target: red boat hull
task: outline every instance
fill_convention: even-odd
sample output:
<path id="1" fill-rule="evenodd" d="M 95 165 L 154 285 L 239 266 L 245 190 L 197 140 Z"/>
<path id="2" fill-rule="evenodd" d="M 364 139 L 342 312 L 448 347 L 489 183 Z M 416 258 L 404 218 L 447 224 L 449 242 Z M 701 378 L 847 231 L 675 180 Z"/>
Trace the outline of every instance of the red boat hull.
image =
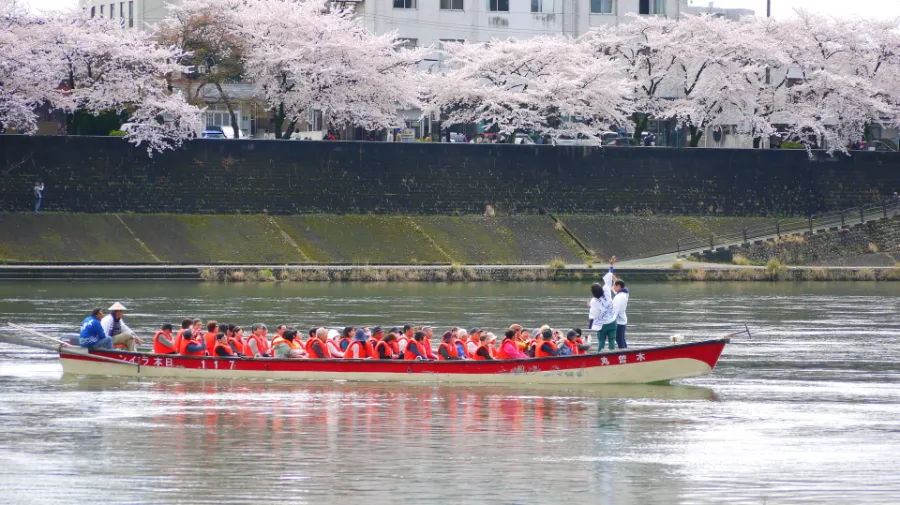
<path id="1" fill-rule="evenodd" d="M 198 357 L 174 355 L 162 355 L 113 351 L 94 351 L 84 355 L 60 354 L 65 373 L 81 375 L 135 376 L 157 378 L 249 378 L 303 380 L 421 381 L 436 382 L 586 384 L 613 383 L 651 383 L 707 374 L 713 370 L 725 346 L 730 341 L 726 338 L 686 344 L 578 356 L 496 361 L 425 361 L 332 359 L 328 360 L 295 359 Z"/>

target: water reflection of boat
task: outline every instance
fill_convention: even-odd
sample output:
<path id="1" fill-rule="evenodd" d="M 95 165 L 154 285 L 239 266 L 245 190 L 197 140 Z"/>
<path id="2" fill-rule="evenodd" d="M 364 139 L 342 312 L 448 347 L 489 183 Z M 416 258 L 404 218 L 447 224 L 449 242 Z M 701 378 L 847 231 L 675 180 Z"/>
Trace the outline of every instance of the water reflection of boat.
<path id="1" fill-rule="evenodd" d="M 587 355 L 533 359 L 493 361 L 431 361 L 316 359 L 228 358 L 146 354 L 121 351 L 74 352 L 66 348 L 60 348 L 60 358 L 65 372 L 69 374 L 145 377 L 150 378 L 265 379 L 381 381 L 530 384 L 561 384 L 578 385 L 616 383 L 653 383 L 708 374 L 712 371 L 729 339 L 722 338 L 700 342 Z"/>

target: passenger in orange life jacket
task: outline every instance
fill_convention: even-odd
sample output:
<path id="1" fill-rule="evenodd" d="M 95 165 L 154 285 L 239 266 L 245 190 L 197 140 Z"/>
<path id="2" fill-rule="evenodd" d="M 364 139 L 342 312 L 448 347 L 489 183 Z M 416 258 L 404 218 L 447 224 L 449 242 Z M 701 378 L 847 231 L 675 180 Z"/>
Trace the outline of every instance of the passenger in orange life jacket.
<path id="1" fill-rule="evenodd" d="M 457 354 L 460 359 L 469 359 L 469 354 L 466 348 L 467 343 L 468 339 L 468 334 L 465 329 L 457 328 L 456 334 L 454 336 L 454 344 L 457 349 Z"/>
<path id="2" fill-rule="evenodd" d="M 343 357 L 347 359 L 369 359 L 374 357 L 374 351 L 363 329 L 357 329 L 347 349 L 344 353 Z"/>
<path id="3" fill-rule="evenodd" d="M 341 331 L 340 344 L 341 350 L 345 352 L 348 348 L 353 338 L 354 328 L 352 327 L 346 327 Z M 312 334 L 309 336 L 313 336 Z"/>
<path id="4" fill-rule="evenodd" d="M 429 360 L 425 351 L 425 332 L 419 331 L 414 333 L 413 340 L 408 343 L 403 355 L 403 359 L 408 360 Z"/>
<path id="5" fill-rule="evenodd" d="M 275 337 L 272 346 L 273 357 L 278 358 L 302 358 L 306 357 L 305 350 L 301 352 L 302 344 L 295 341 L 298 336 L 298 331 L 294 328 L 287 328 L 281 331 L 281 334 Z"/>
<path id="6" fill-rule="evenodd" d="M 473 328 L 468 332 L 469 336 L 469 340 L 465 343 L 466 347 L 467 354 L 474 359 L 475 353 L 479 347 L 482 343 L 482 330 L 479 328 Z"/>
<path id="7" fill-rule="evenodd" d="M 192 332 L 194 336 L 201 336 L 203 333 L 203 324 L 201 319 L 194 319 L 192 322 Z"/>
<path id="8" fill-rule="evenodd" d="M 491 332 L 487 332 L 484 336 L 487 345 L 492 357 L 497 360 L 498 350 L 496 342 L 498 338 L 495 334 Z"/>
<path id="9" fill-rule="evenodd" d="M 583 355 L 588 350 L 589 346 L 580 343 L 578 333 L 574 330 L 569 330 L 567 333 L 566 338 L 558 348 L 560 356 L 579 355 Z"/>
<path id="10" fill-rule="evenodd" d="M 310 358 L 317 359 L 326 359 L 331 358 L 325 341 L 327 337 L 327 330 L 324 328 L 318 328 L 316 332 L 315 338 L 311 338 L 307 341 L 306 350 Z"/>
<path id="11" fill-rule="evenodd" d="M 458 360 L 462 359 L 459 355 L 457 346 L 452 331 L 448 331 L 443 335 L 441 343 L 438 348 L 438 352 L 439 360 Z"/>
<path id="12" fill-rule="evenodd" d="M 396 359 L 398 356 L 393 345 L 397 341 L 397 337 L 395 333 L 390 333 L 375 345 L 375 359 L 383 360 L 386 359 Z M 358 333 L 363 330 L 357 330 Z"/>
<path id="13" fill-rule="evenodd" d="M 272 357 L 269 353 L 267 335 L 267 329 L 265 325 L 261 323 L 257 323 L 252 326 L 251 334 L 246 340 L 244 350 L 244 355 L 255 357 Z"/>
<path id="14" fill-rule="evenodd" d="M 542 338 L 535 343 L 535 358 L 549 357 L 558 355 L 558 349 L 552 340 L 553 334 L 552 330 L 548 329 L 541 333 Z"/>
<path id="15" fill-rule="evenodd" d="M 424 349 L 426 357 L 430 360 L 435 360 L 439 358 L 435 355 L 431 347 L 431 339 L 433 335 L 433 329 L 427 326 L 423 328 L 424 338 L 422 345 Z"/>
<path id="16" fill-rule="evenodd" d="M 243 329 L 239 326 L 229 325 L 231 336 L 227 341 L 228 344 L 236 356 L 245 356 L 244 352 L 245 345 L 243 333 Z"/>
<path id="17" fill-rule="evenodd" d="M 487 335 L 482 335 L 480 330 L 476 333 L 481 336 L 479 336 L 479 344 L 476 348 L 474 353 L 472 353 L 472 359 L 477 360 L 494 360 L 494 357 L 491 352 L 489 347 Z M 470 344 L 472 340 L 470 337 Z"/>
<path id="18" fill-rule="evenodd" d="M 174 339 L 172 335 L 173 326 L 166 322 L 154 336 L 153 341 L 153 354 L 177 354 L 178 351 L 174 343 Z"/>
<path id="19" fill-rule="evenodd" d="M 192 319 L 183 319 L 181 325 L 181 329 L 176 333 L 174 344 L 174 348 L 180 352 L 183 335 L 183 332 L 191 327 L 192 323 Z"/>
<path id="20" fill-rule="evenodd" d="M 343 358 L 344 352 L 341 348 L 339 342 L 340 333 L 336 330 L 329 328 L 326 339 L 326 343 L 329 352 L 333 358 Z"/>
<path id="21" fill-rule="evenodd" d="M 190 328 L 183 331 L 181 347 L 178 352 L 182 355 L 193 356 L 205 356 L 207 348 L 206 347 L 205 340 L 199 335 L 195 336 Z"/>
<path id="22" fill-rule="evenodd" d="M 413 325 L 409 324 L 405 324 L 403 328 L 403 333 L 398 335 L 397 342 L 398 340 L 398 345 L 396 346 L 398 355 L 402 356 L 405 351 L 406 347 L 408 343 L 414 340 L 415 329 Z"/>
<path id="23" fill-rule="evenodd" d="M 272 348 L 272 344 L 276 337 L 283 336 L 284 332 L 287 328 L 285 324 L 281 324 L 276 327 L 275 333 L 269 340 L 269 348 L 272 352 L 273 357 L 274 355 L 274 349 Z"/>
<path id="24" fill-rule="evenodd" d="M 227 343 L 227 339 L 226 334 L 220 332 L 217 336 L 216 343 L 212 355 L 219 357 L 234 357 L 235 355 L 232 349 Z"/>
<path id="25" fill-rule="evenodd" d="M 207 331 L 203 337 L 206 343 L 207 349 L 209 354 L 213 355 L 219 331 L 218 323 L 214 320 L 210 320 L 207 324 Z"/>

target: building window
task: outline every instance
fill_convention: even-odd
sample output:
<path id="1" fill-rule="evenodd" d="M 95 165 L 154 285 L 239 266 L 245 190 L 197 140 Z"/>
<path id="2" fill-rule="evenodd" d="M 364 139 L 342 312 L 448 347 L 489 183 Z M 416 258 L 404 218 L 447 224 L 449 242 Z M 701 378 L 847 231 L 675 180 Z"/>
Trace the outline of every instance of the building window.
<path id="1" fill-rule="evenodd" d="M 509 12 L 509 0 L 489 0 L 489 10 L 493 12 Z"/>
<path id="2" fill-rule="evenodd" d="M 114 18 L 114 10 L 115 4 L 109 4 L 109 16 L 110 18 Z"/>
<path id="3" fill-rule="evenodd" d="M 591 0 L 591 14 L 614 14 L 614 0 Z"/>
<path id="4" fill-rule="evenodd" d="M 93 5 L 90 10 L 90 17 L 93 18 L 95 17 L 95 8 Z"/>
<path id="5" fill-rule="evenodd" d="M 531 13 L 554 13 L 554 0 L 531 0 Z"/>
<path id="6" fill-rule="evenodd" d="M 120 18 L 124 18 L 125 16 L 125 4 L 124 2 L 120 2 L 119 7 Z"/>
<path id="7" fill-rule="evenodd" d="M 394 8 L 401 9 L 413 9 L 417 8 L 417 0 L 394 0 L 393 4 Z"/>
<path id="8" fill-rule="evenodd" d="M 640 0 L 639 9 L 639 14 L 646 15 L 650 15 L 665 14 L 665 0 Z"/>
<path id="9" fill-rule="evenodd" d="M 129 1 L 128 4 L 128 24 L 129 28 L 133 27 L 134 25 L 133 12 L 133 1 Z"/>
<path id="10" fill-rule="evenodd" d="M 100 17 L 105 17 L 105 5 L 101 5 L 100 8 Z"/>
<path id="11" fill-rule="evenodd" d="M 440 9 L 445 10 L 464 10 L 464 0 L 440 0 Z"/>

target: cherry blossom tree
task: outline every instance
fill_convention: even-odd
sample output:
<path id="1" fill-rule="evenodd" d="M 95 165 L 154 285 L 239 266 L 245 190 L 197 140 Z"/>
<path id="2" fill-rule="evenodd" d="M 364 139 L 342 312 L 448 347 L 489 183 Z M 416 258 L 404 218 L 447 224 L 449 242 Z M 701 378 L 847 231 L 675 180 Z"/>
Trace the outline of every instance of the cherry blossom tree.
<path id="1" fill-rule="evenodd" d="M 781 28 L 781 43 L 797 73 L 797 77 L 790 80 L 788 111 L 788 136 L 805 143 L 825 144 L 829 150 L 846 150 L 847 145 L 862 139 L 867 125 L 875 123 L 896 127 L 900 118 L 896 85 L 900 72 L 900 66 L 897 53 L 900 49 L 897 21 L 871 22 L 867 20 L 829 18 L 800 11 L 795 19 L 785 22 Z"/>
<path id="2" fill-rule="evenodd" d="M 230 95 L 228 84 L 238 82 L 244 77 L 243 56 L 244 39 L 236 33 L 237 15 L 244 3 L 240 0 L 184 0 L 178 4 L 171 5 L 166 19 L 155 28 L 161 45 L 178 47 L 182 52 L 181 63 L 190 68 L 189 72 L 179 74 L 178 85 L 186 92 L 190 103 L 202 103 L 201 95 L 208 86 L 214 88 L 220 102 L 226 106 L 234 133 L 240 130 L 235 109 L 235 102 Z"/>
<path id="3" fill-rule="evenodd" d="M 145 32 L 125 29 L 115 20 L 86 17 L 83 13 L 66 12 L 34 17 L 15 13 L 6 17 L 0 36 L 0 66 L 3 102 L 0 106 L 0 123 L 31 132 L 35 127 L 34 108 L 43 104 L 70 113 L 80 110 L 95 114 L 111 110 L 128 110 L 135 125 L 127 137 L 134 143 L 147 146 L 149 152 L 169 148 L 194 134 L 200 125 L 201 111 L 187 103 L 181 94 L 168 87 L 167 77 L 187 69 L 177 62 L 182 53 L 173 48 L 160 46 Z"/>
<path id="4" fill-rule="evenodd" d="M 508 39 L 475 44 L 447 43 L 445 47 L 447 71 L 429 80 L 431 92 L 425 112 L 440 114 L 444 124 L 482 123 L 489 128 L 497 128 L 501 133 L 511 134 L 517 131 L 536 131 L 555 137 L 564 134 L 582 133 L 590 135 L 626 121 L 622 111 L 625 104 L 626 83 L 609 57 L 593 57 L 589 45 L 561 36 L 540 36 L 522 40 Z"/>
<path id="5" fill-rule="evenodd" d="M 277 138 L 288 138 L 297 123 L 304 119 L 311 110 L 320 112 L 326 125 L 352 124 L 369 129 L 397 127 L 405 123 L 398 111 L 418 107 L 422 75 L 415 69 L 428 50 L 405 48 L 395 32 L 379 35 L 368 32 L 351 9 L 315 0 L 297 2 L 286 0 L 245 0 L 239 12 L 237 33 L 245 39 L 244 64 L 259 95 L 271 109 Z"/>

